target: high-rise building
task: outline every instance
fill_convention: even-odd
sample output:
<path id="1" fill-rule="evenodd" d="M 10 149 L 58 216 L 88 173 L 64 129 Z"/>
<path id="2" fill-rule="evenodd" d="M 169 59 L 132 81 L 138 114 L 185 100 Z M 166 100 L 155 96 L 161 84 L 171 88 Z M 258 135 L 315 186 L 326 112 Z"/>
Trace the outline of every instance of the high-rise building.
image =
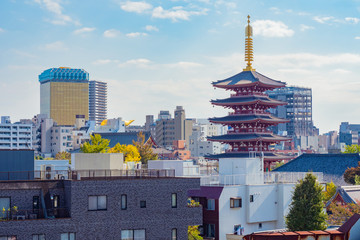
<path id="1" fill-rule="evenodd" d="M 39 75 L 40 89 L 40 114 L 47 114 L 47 117 L 52 119 L 59 125 L 74 125 L 76 120 L 76 115 L 84 115 L 87 120 L 89 116 L 89 73 L 82 69 L 75 69 L 64 67 L 58 68 L 49 68 Z"/>
<path id="2" fill-rule="evenodd" d="M 292 137 L 305 136 L 311 136 L 316 135 L 314 129 L 312 118 L 312 91 L 310 88 L 294 87 L 283 87 L 276 89 L 267 92 L 270 98 L 285 102 L 287 102 L 287 105 L 278 106 L 275 108 L 270 110 L 271 113 L 280 118 L 285 118 L 290 121 L 286 123 L 281 123 L 273 127 L 273 132 L 278 133 L 286 131 L 288 136 Z"/>
<path id="3" fill-rule="evenodd" d="M 97 81 L 91 80 L 93 81 L 89 81 L 89 120 L 97 122 L 95 123 L 100 125 L 103 120 L 107 119 L 107 83 L 105 82 Z"/>
<path id="4" fill-rule="evenodd" d="M 1 117 L 0 128 L 0 149 L 8 149 L 12 150 L 23 149 L 31 149 L 33 148 L 32 143 L 32 125 L 30 124 L 24 124 L 19 122 L 15 123 L 11 123 L 10 117 L 8 116 L 3 116 Z"/>

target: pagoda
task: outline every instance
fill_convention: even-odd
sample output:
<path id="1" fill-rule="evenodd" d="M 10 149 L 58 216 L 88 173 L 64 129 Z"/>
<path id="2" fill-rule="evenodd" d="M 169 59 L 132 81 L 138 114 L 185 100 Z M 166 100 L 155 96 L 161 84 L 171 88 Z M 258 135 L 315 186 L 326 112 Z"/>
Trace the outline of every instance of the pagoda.
<path id="1" fill-rule="evenodd" d="M 287 84 L 280 81 L 274 80 L 259 73 L 252 67 L 253 55 L 252 28 L 250 25 L 250 16 L 248 16 L 248 25 L 246 26 L 245 53 L 246 68 L 241 72 L 227 79 L 216 81 L 211 84 L 216 88 L 221 88 L 226 90 L 233 91 L 229 98 L 224 99 L 210 100 L 213 105 L 224 107 L 232 110 L 228 116 L 209 118 L 209 121 L 216 124 L 220 124 L 228 126 L 228 132 L 224 135 L 207 137 L 209 141 L 214 141 L 229 145 L 229 149 L 225 153 L 207 156 L 208 159 L 237 158 L 262 157 L 264 161 L 264 171 L 270 170 L 270 164 L 288 158 L 275 154 L 270 145 L 277 144 L 283 141 L 288 141 L 292 139 L 273 134 L 269 127 L 282 123 L 288 122 L 287 120 L 278 118 L 271 115 L 267 110 L 270 108 L 274 108 L 280 105 L 286 105 L 287 103 L 272 99 L 264 92 L 283 87 Z"/>

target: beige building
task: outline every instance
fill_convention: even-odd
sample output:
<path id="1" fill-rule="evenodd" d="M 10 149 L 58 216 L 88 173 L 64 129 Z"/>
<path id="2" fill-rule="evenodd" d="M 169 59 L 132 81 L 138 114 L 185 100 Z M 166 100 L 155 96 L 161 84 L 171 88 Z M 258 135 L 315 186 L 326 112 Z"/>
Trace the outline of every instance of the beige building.
<path id="1" fill-rule="evenodd" d="M 89 74 L 85 71 L 81 69 L 63 68 L 53 68 L 46 70 L 39 76 L 40 88 L 40 110 L 41 114 L 45 114 L 59 125 L 74 125 L 76 120 L 76 115 L 84 115 L 87 120 L 89 116 Z"/>

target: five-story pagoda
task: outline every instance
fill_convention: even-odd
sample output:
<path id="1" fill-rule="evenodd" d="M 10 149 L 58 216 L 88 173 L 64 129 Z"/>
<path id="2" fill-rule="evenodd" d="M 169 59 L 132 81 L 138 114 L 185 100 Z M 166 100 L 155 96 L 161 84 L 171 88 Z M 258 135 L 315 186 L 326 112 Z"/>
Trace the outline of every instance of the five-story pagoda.
<path id="1" fill-rule="evenodd" d="M 291 139 L 275 135 L 267 129 L 271 126 L 287 122 L 287 120 L 274 117 L 266 110 L 281 105 L 286 105 L 287 103 L 279 101 L 269 98 L 265 91 L 286 86 L 284 82 L 274 80 L 263 75 L 255 71 L 252 67 L 253 56 L 252 35 L 252 28 L 250 25 L 250 16 L 248 16 L 248 24 L 246 28 L 245 53 L 245 59 L 247 66 L 243 71 L 231 77 L 224 80 L 220 80 L 212 83 L 214 87 L 232 91 L 234 92 L 229 98 L 213 100 L 210 102 L 214 105 L 232 109 L 228 116 L 208 119 L 213 123 L 220 124 L 229 126 L 228 134 L 224 135 L 208 137 L 208 141 L 214 141 L 227 144 L 231 147 L 225 153 L 207 156 L 209 159 L 232 158 L 247 158 L 251 155 L 255 155 L 259 157 L 263 156 L 264 164 L 264 170 L 270 170 L 270 164 L 287 158 L 276 154 L 270 149 L 270 145 L 290 140 Z"/>

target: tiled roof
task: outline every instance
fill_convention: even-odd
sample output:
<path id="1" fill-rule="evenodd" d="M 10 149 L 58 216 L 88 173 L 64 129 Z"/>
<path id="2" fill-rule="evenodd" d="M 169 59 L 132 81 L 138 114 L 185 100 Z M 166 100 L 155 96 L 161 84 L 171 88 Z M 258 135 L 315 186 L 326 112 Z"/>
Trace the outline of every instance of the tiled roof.
<path id="1" fill-rule="evenodd" d="M 279 136 L 269 133 L 250 133 L 248 134 L 230 134 L 215 136 L 207 137 L 208 141 L 216 141 L 225 142 L 242 141 L 244 140 L 249 141 L 253 140 L 272 141 L 284 141 L 289 140 L 288 138 Z"/>
<path id="2" fill-rule="evenodd" d="M 110 141 L 109 146 L 110 148 L 114 147 L 117 143 L 129 145 L 130 144 L 132 144 L 132 140 L 137 141 L 137 138 L 138 132 L 122 132 L 120 133 L 94 133 L 96 134 L 100 134 L 102 138 L 111 140 Z M 143 133 L 145 137 L 145 141 L 146 143 L 149 139 L 151 135 L 150 132 L 146 131 L 143 132 Z"/>
<path id="3" fill-rule="evenodd" d="M 271 122 L 269 123 L 276 122 L 288 122 L 288 120 L 279 118 L 272 116 L 269 114 L 251 114 L 247 115 L 231 115 L 223 117 L 213 118 L 209 118 L 209 121 L 214 123 L 231 122 L 238 122 L 253 121 L 258 120 L 262 122 Z"/>
<path id="4" fill-rule="evenodd" d="M 345 203 L 356 203 L 360 201 L 360 186 L 356 185 L 358 186 L 346 186 L 338 187 L 335 194 L 333 196 L 326 204 L 326 208 L 327 207 L 336 199 L 338 195 L 342 198 Z"/>
<path id="5" fill-rule="evenodd" d="M 322 172 L 325 174 L 332 174 L 342 176 L 347 168 L 354 167 L 358 166 L 358 162 L 360 161 L 360 157 L 359 154 L 304 154 L 287 163 L 281 166 L 273 171 L 286 172 L 306 172 L 310 171 L 317 172 Z"/>
<path id="6" fill-rule="evenodd" d="M 262 83 L 264 85 L 271 87 L 284 87 L 285 83 L 280 81 L 274 80 L 263 75 L 255 71 L 243 71 L 229 78 L 222 80 L 217 81 L 212 83 L 215 87 L 237 87 L 253 85 L 253 83 L 258 82 Z"/>
<path id="7" fill-rule="evenodd" d="M 287 104 L 286 102 L 282 102 L 268 97 L 269 96 L 248 96 L 244 97 L 234 97 L 223 99 L 210 100 L 212 101 L 210 102 L 216 105 L 224 105 L 228 104 L 230 105 L 232 104 L 243 105 L 257 102 L 258 101 L 265 104 L 285 105 Z"/>

